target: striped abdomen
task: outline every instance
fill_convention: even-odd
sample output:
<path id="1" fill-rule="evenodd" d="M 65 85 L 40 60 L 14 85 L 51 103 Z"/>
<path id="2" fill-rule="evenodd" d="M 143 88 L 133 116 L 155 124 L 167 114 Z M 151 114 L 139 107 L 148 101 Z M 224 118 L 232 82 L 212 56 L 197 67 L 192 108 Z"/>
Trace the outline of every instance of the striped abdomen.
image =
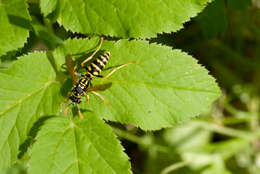
<path id="1" fill-rule="evenodd" d="M 105 53 L 99 57 L 94 60 L 96 61 L 93 61 L 87 68 L 87 72 L 88 70 L 87 74 L 89 74 L 91 78 L 95 76 L 98 76 L 107 63 L 109 59 L 110 53 L 111 52 L 107 52 Z"/>
<path id="2" fill-rule="evenodd" d="M 69 98 L 73 103 L 77 103 L 77 104 L 81 103 L 81 97 L 84 93 L 88 87 L 90 83 L 90 81 L 91 79 L 85 76 L 84 78 L 79 79 L 79 80 L 72 90 L 71 96 Z"/>

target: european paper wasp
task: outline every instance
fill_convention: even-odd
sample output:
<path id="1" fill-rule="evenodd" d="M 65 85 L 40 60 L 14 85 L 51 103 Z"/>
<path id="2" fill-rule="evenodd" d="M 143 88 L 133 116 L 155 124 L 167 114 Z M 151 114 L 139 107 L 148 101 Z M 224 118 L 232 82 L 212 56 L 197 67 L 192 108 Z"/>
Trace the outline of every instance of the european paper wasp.
<path id="1" fill-rule="evenodd" d="M 71 66 L 71 62 L 67 62 L 67 67 L 72 77 L 74 85 L 73 89 L 71 90 L 69 98 L 71 102 L 64 111 L 64 113 L 66 113 L 69 107 L 69 106 L 73 104 L 77 106 L 78 110 L 78 114 L 82 120 L 83 116 L 79 108 L 78 104 L 82 103 L 81 102 L 81 98 L 84 94 L 86 97 L 87 101 L 89 101 L 89 97 L 88 92 L 90 92 L 99 97 L 105 102 L 105 98 L 100 94 L 95 91 L 95 88 L 90 88 L 91 85 L 92 87 L 91 81 L 94 77 L 98 77 L 106 79 L 106 78 L 110 77 L 113 73 L 122 68 L 130 64 L 135 64 L 135 62 L 130 62 L 119 66 L 113 69 L 110 73 L 105 76 L 100 75 L 101 72 L 105 66 L 108 62 L 110 57 L 110 52 L 106 52 L 102 55 L 95 59 L 91 64 L 86 67 L 84 65 L 92 59 L 93 59 L 95 54 L 99 51 L 103 42 L 103 38 L 102 37 L 99 45 L 97 49 L 87 58 L 81 63 L 81 67 L 86 69 L 86 74 L 83 75 L 79 73 L 74 72 L 78 68 L 74 67 Z M 80 76 L 80 80 L 75 80 L 75 75 Z M 102 86 L 105 87 L 106 85 Z"/>

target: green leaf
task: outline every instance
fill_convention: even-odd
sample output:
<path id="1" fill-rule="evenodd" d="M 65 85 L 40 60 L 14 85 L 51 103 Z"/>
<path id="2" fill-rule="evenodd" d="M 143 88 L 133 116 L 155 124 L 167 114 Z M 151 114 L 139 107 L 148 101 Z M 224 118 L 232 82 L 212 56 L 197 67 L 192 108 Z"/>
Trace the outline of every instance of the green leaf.
<path id="1" fill-rule="evenodd" d="M 210 143 L 204 146 L 187 149 L 185 150 L 187 151 L 183 151 L 181 155 L 184 161 L 188 162 L 190 166 L 191 167 L 196 169 L 200 168 L 204 168 L 205 166 L 212 165 L 214 170 L 214 165 L 219 162 L 219 158 L 221 160 L 226 160 L 237 154 L 238 154 L 249 146 L 250 142 L 250 141 L 242 139 L 238 138 L 240 139 L 233 139 L 211 144 Z"/>
<path id="2" fill-rule="evenodd" d="M 29 35 L 30 22 L 30 18 L 25 0 L 1 0 L 0 3 L 0 29 L 1 27 L 0 34 L 0 56 L 4 54 L 9 51 L 17 49 L 23 47 L 24 43 L 25 43 L 27 38 Z"/>
<path id="3" fill-rule="evenodd" d="M 201 12 L 206 5 L 206 4 L 212 0 L 165 0 L 163 1 L 147 0 L 109 1 L 105 0 L 68 0 L 58 1 L 61 3 L 50 2 L 54 0 L 45 0 L 41 4 L 41 9 L 45 16 L 56 9 L 59 9 L 60 15 L 59 13 L 58 22 L 66 28 L 74 32 L 78 32 L 93 35 L 93 34 L 120 37 L 126 38 L 131 37 L 155 37 L 157 33 L 168 32 L 173 32 L 183 28 L 182 23 L 189 21 L 191 17 L 195 17 L 200 12 Z"/>
<path id="4" fill-rule="evenodd" d="M 114 174 L 116 173 L 121 174 L 127 174 L 131 173 L 130 168 L 130 164 L 126 155 L 123 151 L 122 147 L 116 138 L 110 127 L 93 114 L 88 114 L 84 120 L 72 119 L 74 120 L 64 117 L 54 117 L 51 119 L 46 121 L 46 123 L 36 138 L 37 139 L 31 151 L 32 155 L 29 165 L 29 174 L 39 174 L 43 173 L 54 174 L 60 173 L 83 174 L 101 173 Z"/>
<path id="5" fill-rule="evenodd" d="M 205 145 L 209 143 L 212 135 L 211 136 L 212 133 L 199 127 L 196 123 L 197 122 L 190 121 L 185 124 L 177 125 L 170 129 L 167 129 L 164 133 L 164 140 L 169 144 L 175 148 L 173 149 L 180 151 L 180 152 L 184 152 L 191 149 L 200 147 Z"/>
<path id="6" fill-rule="evenodd" d="M 130 65 L 116 72 L 109 79 L 93 79 L 93 85 L 101 84 L 112 83 L 111 87 L 104 91 L 100 92 L 110 103 L 107 107 L 101 99 L 90 93 L 90 103 L 83 102 L 79 107 L 95 112 L 101 117 L 107 120 L 116 121 L 123 123 L 130 123 L 140 127 L 146 130 L 153 130 L 171 126 L 195 116 L 199 114 L 211 105 L 211 103 L 220 96 L 220 91 L 214 79 L 208 75 L 208 71 L 199 65 L 195 59 L 179 50 L 172 50 L 171 48 L 154 44 L 150 44 L 145 41 L 133 41 L 121 40 L 117 42 L 105 41 L 102 49 L 111 51 L 111 58 L 107 66 L 108 67 L 120 65 L 129 62 L 136 62 L 136 65 Z M 61 47 L 54 52 L 55 59 L 59 60 L 64 59 L 64 54 L 73 54 L 85 52 L 88 53 L 98 45 L 97 39 L 88 40 L 77 39 L 66 41 L 63 48 Z M 107 75 L 108 70 L 101 73 Z"/>
<path id="7" fill-rule="evenodd" d="M 216 0 L 210 4 L 209 5 L 203 12 L 199 18 L 199 20 L 202 30 L 203 34 L 209 39 L 213 39 L 215 37 L 220 33 L 224 31 L 227 27 L 227 21 L 225 11 L 225 1 L 223 0 Z"/>
<path id="8" fill-rule="evenodd" d="M 224 160 L 219 156 L 217 155 L 213 156 L 212 159 L 214 159 L 214 163 L 209 167 L 201 172 L 203 174 L 221 174 L 219 173 L 224 174 L 233 174 L 226 168 Z"/>
<path id="9" fill-rule="evenodd" d="M 49 0 L 51 1 L 45 0 L 41 0 L 40 3 L 40 7 L 42 12 L 45 17 L 47 16 L 55 10 L 57 6 L 58 2 L 58 0 Z"/>
<path id="10" fill-rule="evenodd" d="M 14 62 L 12 66 L 8 70 L 0 71 L 0 125 L 1 129 L 0 134 L 0 171 L 4 170 L 12 164 L 16 162 L 17 158 L 19 145 L 25 141 L 27 134 L 35 121 L 42 116 L 56 114 L 59 108 L 59 104 L 61 100 L 60 91 L 59 93 L 60 85 L 56 80 L 56 74 L 52 66 L 45 53 L 36 52 L 20 57 L 20 60 Z"/>

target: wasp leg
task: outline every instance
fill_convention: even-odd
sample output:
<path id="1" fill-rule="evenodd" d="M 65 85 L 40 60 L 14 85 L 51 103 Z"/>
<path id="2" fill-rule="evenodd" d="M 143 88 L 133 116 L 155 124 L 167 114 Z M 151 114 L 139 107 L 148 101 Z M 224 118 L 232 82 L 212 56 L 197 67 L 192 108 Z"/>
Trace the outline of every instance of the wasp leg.
<path id="1" fill-rule="evenodd" d="M 62 113 L 66 115 L 69 108 L 69 106 L 67 106 Z"/>
<path id="2" fill-rule="evenodd" d="M 76 106 L 78 110 L 78 114 L 81 120 L 85 119 L 84 118 L 83 114 L 82 114 L 78 105 L 76 105 Z M 74 104 L 72 103 L 71 103 L 64 109 L 63 114 L 67 114 L 69 108 L 71 104 Z"/>
<path id="3" fill-rule="evenodd" d="M 78 114 L 81 120 L 85 119 L 84 118 L 84 116 L 82 114 L 78 105 L 76 105 L 78 110 Z"/>
<path id="4" fill-rule="evenodd" d="M 92 91 L 90 92 L 97 96 L 102 100 L 103 100 L 103 101 L 108 107 L 109 103 L 109 102 L 105 97 L 98 93 L 94 91 Z"/>
<path id="5" fill-rule="evenodd" d="M 74 103 L 70 103 L 69 105 L 68 103 L 68 106 L 64 109 L 63 114 L 67 114 L 67 112 L 71 104 L 73 104 Z"/>
<path id="6" fill-rule="evenodd" d="M 88 92 L 84 92 L 84 93 L 86 97 L 87 102 L 91 101 L 90 100 L 90 96 L 89 98 Z"/>
<path id="7" fill-rule="evenodd" d="M 131 62 L 127 63 L 115 68 L 108 74 L 106 76 L 98 75 L 95 77 L 100 77 L 105 79 L 109 77 L 115 72 L 120 69 L 128 65 L 133 64 L 137 64 L 134 62 Z"/>
<path id="8" fill-rule="evenodd" d="M 69 98 L 70 97 L 66 97 L 60 104 L 61 105 L 65 104 L 68 100 Z"/>
<path id="9" fill-rule="evenodd" d="M 103 42 L 103 37 L 101 37 L 100 43 L 98 47 L 94 52 L 93 54 L 92 52 L 92 55 L 86 59 L 81 63 L 81 66 L 84 67 L 84 64 L 92 59 L 94 56 L 100 49 Z"/>

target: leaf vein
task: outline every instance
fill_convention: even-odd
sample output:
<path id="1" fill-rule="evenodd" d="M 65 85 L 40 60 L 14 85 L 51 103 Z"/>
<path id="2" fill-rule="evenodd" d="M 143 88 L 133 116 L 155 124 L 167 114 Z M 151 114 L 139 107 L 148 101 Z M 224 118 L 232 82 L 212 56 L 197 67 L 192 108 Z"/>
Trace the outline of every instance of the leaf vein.
<path id="1" fill-rule="evenodd" d="M 49 86 L 53 83 L 57 81 L 49 81 L 51 82 L 47 82 L 44 86 L 33 92 L 28 94 L 29 95 L 25 97 L 17 102 L 13 104 L 9 107 L 3 112 L 0 113 L 0 117 L 9 111 L 13 108 L 20 104 L 24 101 L 31 97 L 39 92 L 43 89 L 48 87 Z"/>

